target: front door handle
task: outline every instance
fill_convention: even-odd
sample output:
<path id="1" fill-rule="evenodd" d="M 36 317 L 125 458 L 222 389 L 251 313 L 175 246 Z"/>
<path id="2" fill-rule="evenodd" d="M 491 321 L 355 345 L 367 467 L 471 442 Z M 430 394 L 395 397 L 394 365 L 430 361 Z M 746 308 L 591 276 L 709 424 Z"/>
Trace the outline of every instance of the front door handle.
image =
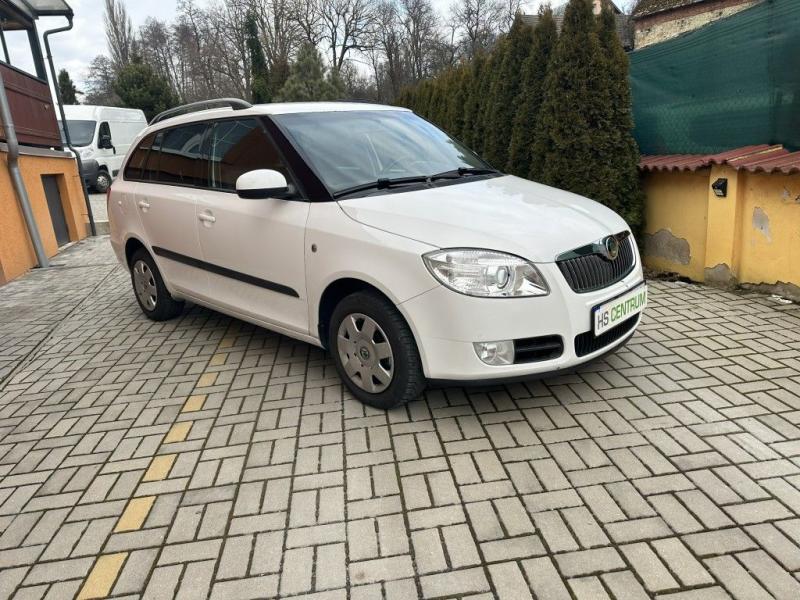
<path id="1" fill-rule="evenodd" d="M 146 210 L 150 208 L 150 203 L 144 200 L 140 200 L 139 202 L 138 200 L 138 205 L 141 209 Z"/>
<path id="2" fill-rule="evenodd" d="M 201 213 L 197 216 L 199 220 L 205 223 L 214 223 L 216 222 L 216 218 L 212 215 L 207 213 Z"/>

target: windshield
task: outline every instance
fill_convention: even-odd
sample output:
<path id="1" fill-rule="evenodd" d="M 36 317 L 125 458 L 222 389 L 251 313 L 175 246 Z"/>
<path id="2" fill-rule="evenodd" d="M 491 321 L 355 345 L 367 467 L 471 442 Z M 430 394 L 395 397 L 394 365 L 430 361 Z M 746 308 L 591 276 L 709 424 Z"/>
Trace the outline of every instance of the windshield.
<path id="1" fill-rule="evenodd" d="M 465 168 L 485 169 L 489 166 L 471 151 L 425 120 L 408 111 L 388 111 L 351 111 L 285 114 L 272 117 L 289 136 L 297 148 L 333 195 L 377 180 L 419 177 Z"/>
<path id="2" fill-rule="evenodd" d="M 67 120 L 69 132 L 72 144 L 77 147 L 89 146 L 93 142 L 96 126 L 96 121 L 90 120 Z M 63 123 L 60 121 L 58 122 L 62 140 L 66 144 L 63 128 Z"/>

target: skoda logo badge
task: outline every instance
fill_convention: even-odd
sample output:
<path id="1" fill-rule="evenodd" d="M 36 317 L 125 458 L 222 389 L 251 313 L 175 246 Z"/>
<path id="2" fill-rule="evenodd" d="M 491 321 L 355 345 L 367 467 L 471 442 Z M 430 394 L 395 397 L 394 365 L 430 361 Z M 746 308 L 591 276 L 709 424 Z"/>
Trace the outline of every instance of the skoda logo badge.
<path id="1" fill-rule="evenodd" d="M 619 251 L 619 243 L 615 236 L 609 236 L 604 239 L 603 244 L 606 256 L 610 260 L 614 261 L 618 257 Z"/>

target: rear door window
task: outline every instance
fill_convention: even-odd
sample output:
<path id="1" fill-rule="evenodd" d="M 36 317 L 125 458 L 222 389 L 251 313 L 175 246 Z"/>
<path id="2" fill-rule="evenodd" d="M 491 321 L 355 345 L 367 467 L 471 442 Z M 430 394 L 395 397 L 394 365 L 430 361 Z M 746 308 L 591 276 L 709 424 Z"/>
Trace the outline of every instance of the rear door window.
<path id="1" fill-rule="evenodd" d="M 127 164 L 124 175 L 125 180 L 140 180 L 144 179 L 144 171 L 145 167 L 151 147 L 155 138 L 156 134 L 150 134 L 143 139 L 132 154 L 130 159 Z"/>
<path id="2" fill-rule="evenodd" d="M 154 182 L 157 181 L 160 160 L 161 148 L 165 132 L 161 131 L 156 133 L 155 137 L 151 145 L 151 149 L 148 156 L 142 175 L 142 180 Z"/>
<path id="3" fill-rule="evenodd" d="M 168 130 L 165 134 L 160 146 L 160 157 L 156 179 L 158 183 L 196 187 L 205 187 L 207 183 L 207 162 L 202 151 L 204 138 L 208 125 L 204 123 L 196 123 Z"/>

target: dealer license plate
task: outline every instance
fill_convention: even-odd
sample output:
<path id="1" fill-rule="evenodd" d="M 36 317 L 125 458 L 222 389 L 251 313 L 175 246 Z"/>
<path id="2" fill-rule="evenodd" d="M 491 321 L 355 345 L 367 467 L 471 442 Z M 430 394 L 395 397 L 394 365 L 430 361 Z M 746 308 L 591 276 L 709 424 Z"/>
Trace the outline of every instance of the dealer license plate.
<path id="1" fill-rule="evenodd" d="M 592 312 L 595 337 L 600 335 L 643 311 L 647 304 L 647 285 L 643 282 L 641 285 L 613 299 L 595 307 Z"/>

